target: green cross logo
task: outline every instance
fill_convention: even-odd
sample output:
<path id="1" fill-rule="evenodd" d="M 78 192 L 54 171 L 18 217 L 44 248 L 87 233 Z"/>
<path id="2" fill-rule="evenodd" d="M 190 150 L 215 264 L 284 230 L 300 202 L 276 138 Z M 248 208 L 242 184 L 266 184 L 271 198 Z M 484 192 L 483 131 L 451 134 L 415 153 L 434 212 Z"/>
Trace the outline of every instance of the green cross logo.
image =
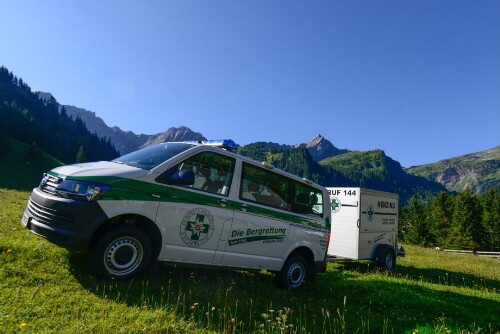
<path id="1" fill-rule="evenodd" d="M 193 247 L 197 247 L 202 245 L 210 239 L 214 231 L 214 219 L 212 215 L 208 210 L 201 208 L 196 208 L 189 211 L 183 218 L 180 225 L 180 236 L 183 242 L 189 246 Z"/>
<path id="2" fill-rule="evenodd" d="M 372 222 L 375 214 L 375 212 L 373 210 L 373 206 L 370 205 L 368 208 L 367 212 L 366 212 L 368 217 L 368 221 Z"/>
<path id="3" fill-rule="evenodd" d="M 198 214 L 197 213 L 195 220 L 193 221 L 188 221 L 186 225 L 186 231 L 192 232 L 191 233 L 190 239 L 193 240 L 199 240 L 201 234 L 207 234 L 209 231 L 210 225 L 204 223 L 205 217 L 204 215 Z"/>
<path id="4" fill-rule="evenodd" d="M 331 205 L 331 209 L 332 213 L 335 213 L 339 211 L 341 207 L 341 201 L 336 197 L 331 197 L 330 199 Z"/>

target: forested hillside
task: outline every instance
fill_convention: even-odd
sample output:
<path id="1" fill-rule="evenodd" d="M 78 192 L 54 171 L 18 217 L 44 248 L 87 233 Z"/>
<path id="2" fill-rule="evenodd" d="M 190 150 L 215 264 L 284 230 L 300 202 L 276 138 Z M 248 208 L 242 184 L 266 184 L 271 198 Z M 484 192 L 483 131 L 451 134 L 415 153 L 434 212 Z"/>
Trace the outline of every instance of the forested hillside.
<path id="1" fill-rule="evenodd" d="M 482 195 L 474 195 L 469 188 L 457 195 L 452 195 L 442 192 L 430 201 L 424 202 L 413 196 L 407 206 L 403 208 L 400 218 L 400 231 L 399 236 L 401 241 L 424 246 L 438 246 L 443 248 L 500 251 L 500 195 L 496 190 L 492 189 Z"/>
<path id="2" fill-rule="evenodd" d="M 405 204 L 411 196 L 416 195 L 421 198 L 431 198 L 441 191 L 446 190 L 443 186 L 435 182 L 429 181 L 421 177 L 410 175 L 405 172 L 399 163 L 388 157 L 380 150 L 364 152 L 349 152 L 329 158 L 315 162 L 306 146 L 294 147 L 272 143 L 259 142 L 239 148 L 240 153 L 258 160 L 265 161 L 291 173 L 310 179 L 324 186 L 341 187 L 345 186 L 356 187 L 362 187 L 385 191 L 398 193 L 400 197 L 400 203 Z"/>
<path id="3" fill-rule="evenodd" d="M 404 171 L 400 163 L 387 156 L 383 150 L 374 150 L 373 151 L 353 152 L 349 152 L 335 157 L 324 159 L 319 163 L 330 170 L 338 172 L 347 178 L 350 185 L 379 190 L 398 193 L 400 195 L 401 203 L 406 203 L 407 199 L 414 195 L 424 198 L 429 198 L 434 196 L 441 191 L 445 191 L 445 187 L 435 182 L 429 181 L 421 177 L 408 174 Z"/>
<path id="4" fill-rule="evenodd" d="M 118 153 L 108 138 L 100 138 L 94 133 L 90 133 L 80 118 L 71 119 L 63 108 L 59 113 L 57 102 L 52 98 L 40 99 L 22 79 L 17 77 L 6 68 L 2 66 L 0 70 L 0 127 L 1 137 L 3 141 L 13 138 L 36 148 L 37 147 L 65 163 L 74 163 L 79 151 L 85 152 L 87 161 L 108 160 L 118 157 Z"/>
<path id="5" fill-rule="evenodd" d="M 400 204 L 405 205 L 412 196 L 429 200 L 442 191 L 462 191 L 469 187 L 476 193 L 485 193 L 489 188 L 498 189 L 500 176 L 500 167 L 499 148 L 442 161 L 434 164 L 403 169 L 399 163 L 386 155 L 382 150 L 360 152 L 337 148 L 323 136 L 319 135 L 308 142 L 294 145 L 283 145 L 267 142 L 258 142 L 241 147 L 238 152 L 260 161 L 265 161 L 289 172 L 312 180 L 324 186 L 341 186 L 362 187 L 398 193 L 400 197 Z M 11 137 L 30 146 L 29 152 L 44 151 L 63 163 L 71 163 L 85 161 L 110 160 L 118 156 L 117 145 L 125 151 L 161 142 L 204 139 L 201 133 L 195 132 L 186 127 L 170 128 L 165 132 L 154 135 L 136 135 L 129 131 L 125 132 L 118 128 L 110 128 L 94 113 L 80 108 L 72 107 L 70 112 L 63 106 L 59 105 L 51 94 L 33 93 L 27 84 L 4 67 L 0 67 L 0 156 L 9 150 Z"/>
<path id="6" fill-rule="evenodd" d="M 59 110 L 65 109 L 67 113 L 72 119 L 76 119 L 80 118 L 85 124 L 89 132 L 96 133 L 99 138 L 109 138 L 111 142 L 119 152 L 120 156 L 139 149 L 143 147 L 163 142 L 173 141 L 196 140 L 207 140 L 199 133 L 193 131 L 185 126 L 175 127 L 170 127 L 164 132 L 151 135 L 149 134 L 137 134 L 130 130 L 125 131 L 116 126 L 109 127 L 104 120 L 97 116 L 95 112 L 89 111 L 85 109 L 69 105 L 62 105 L 58 104 Z M 52 94 L 43 92 L 38 92 L 35 94 L 44 99 L 55 99 Z"/>

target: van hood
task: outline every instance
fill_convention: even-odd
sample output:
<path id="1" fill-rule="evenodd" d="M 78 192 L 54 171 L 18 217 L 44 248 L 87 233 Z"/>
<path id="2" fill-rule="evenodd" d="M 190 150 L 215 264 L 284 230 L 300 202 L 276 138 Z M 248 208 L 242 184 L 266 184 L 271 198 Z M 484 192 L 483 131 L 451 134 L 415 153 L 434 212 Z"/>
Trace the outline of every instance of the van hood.
<path id="1" fill-rule="evenodd" d="M 122 163 L 105 161 L 96 162 L 83 163 L 57 167 L 51 171 L 55 173 L 66 176 L 82 177 L 93 176 L 112 176 L 130 178 L 136 178 L 149 174 L 148 170 L 130 166 Z"/>

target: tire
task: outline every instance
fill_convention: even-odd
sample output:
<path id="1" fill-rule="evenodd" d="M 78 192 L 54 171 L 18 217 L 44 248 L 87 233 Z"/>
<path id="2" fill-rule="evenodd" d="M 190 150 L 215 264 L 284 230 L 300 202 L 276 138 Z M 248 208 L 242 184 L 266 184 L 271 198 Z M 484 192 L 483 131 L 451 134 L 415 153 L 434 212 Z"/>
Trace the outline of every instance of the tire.
<path id="1" fill-rule="evenodd" d="M 296 254 L 289 257 L 283 266 L 282 270 L 277 273 L 277 285 L 281 288 L 287 290 L 294 290 L 299 288 L 304 285 L 310 274 L 309 268 L 306 260 L 302 255 Z"/>
<path id="2" fill-rule="evenodd" d="M 396 258 L 391 248 L 387 247 L 381 249 L 380 254 L 378 257 L 378 264 L 382 269 L 390 271 L 394 269 L 396 266 Z"/>
<path id="3" fill-rule="evenodd" d="M 151 250 L 150 241 L 146 233 L 137 227 L 128 225 L 118 225 L 106 231 L 99 239 L 89 254 L 89 263 L 92 270 L 98 277 L 113 277 L 117 279 L 124 280 L 138 276 L 149 264 L 151 260 Z"/>

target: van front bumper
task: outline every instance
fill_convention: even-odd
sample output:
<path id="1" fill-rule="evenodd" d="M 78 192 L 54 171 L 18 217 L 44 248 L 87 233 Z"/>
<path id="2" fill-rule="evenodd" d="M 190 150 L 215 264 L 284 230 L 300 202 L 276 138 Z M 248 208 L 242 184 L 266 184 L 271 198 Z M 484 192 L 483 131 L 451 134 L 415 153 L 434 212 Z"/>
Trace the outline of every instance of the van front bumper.
<path id="1" fill-rule="evenodd" d="M 32 193 L 21 220 L 21 224 L 32 232 L 47 239 L 51 242 L 63 247 L 76 250 L 84 251 L 88 250 L 91 237 L 97 228 L 104 222 L 109 219 L 96 201 L 73 200 L 55 196 L 44 192 L 37 188 L 35 188 Z"/>

